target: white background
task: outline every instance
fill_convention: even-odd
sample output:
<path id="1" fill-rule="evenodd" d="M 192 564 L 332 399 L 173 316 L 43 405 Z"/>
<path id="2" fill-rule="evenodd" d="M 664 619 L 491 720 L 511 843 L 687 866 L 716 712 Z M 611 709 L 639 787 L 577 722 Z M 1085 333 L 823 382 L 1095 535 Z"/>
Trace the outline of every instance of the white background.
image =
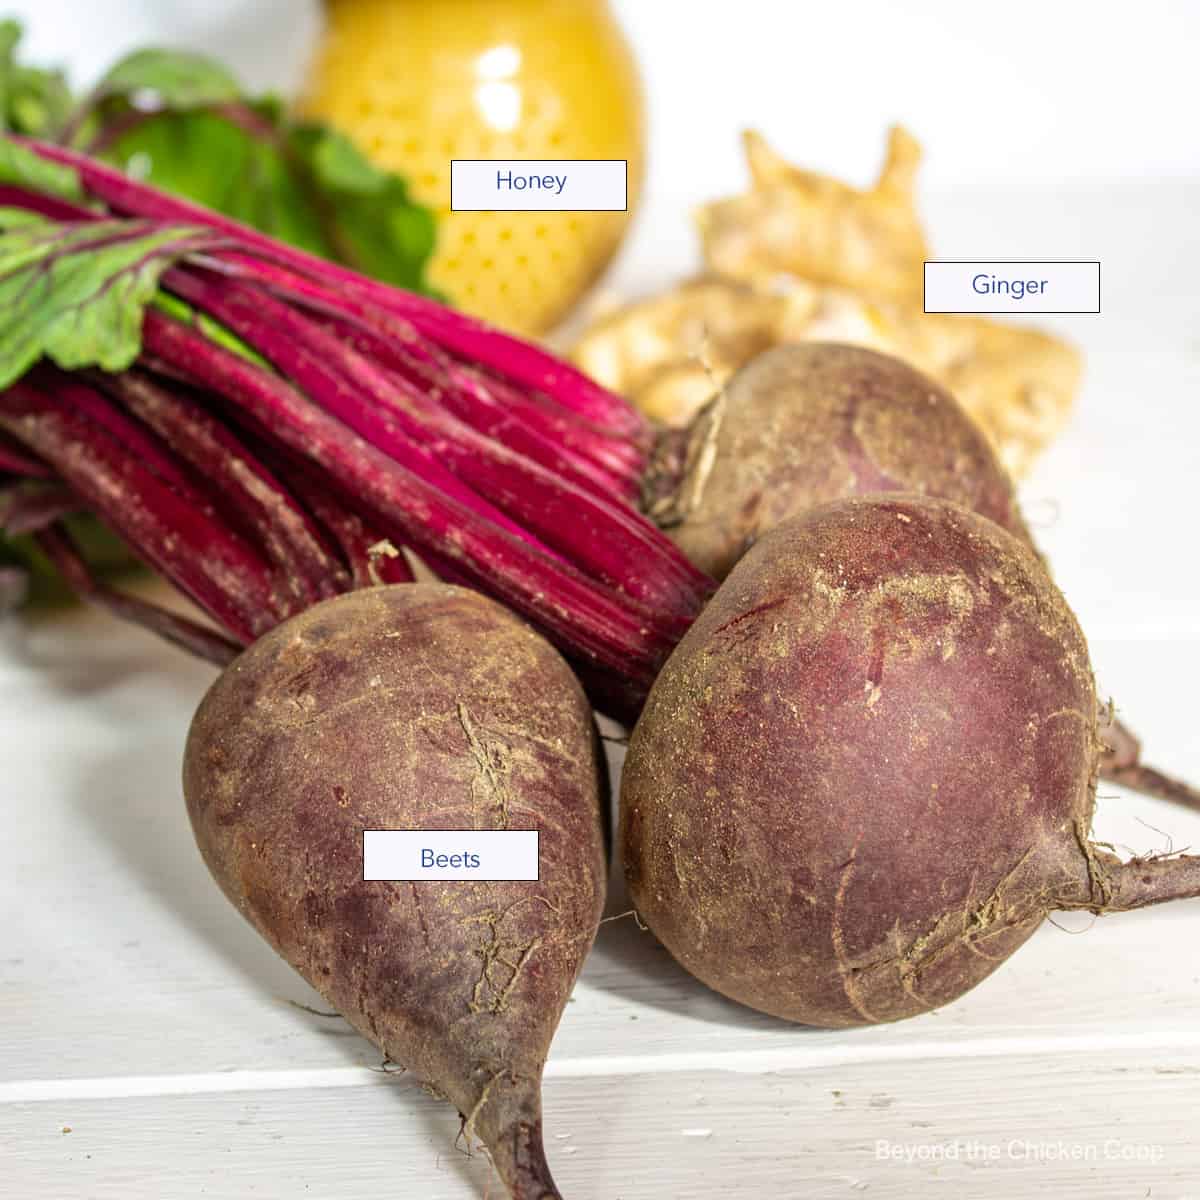
<path id="1" fill-rule="evenodd" d="M 1200 168 L 1200 139 L 1184 136 L 1196 99 L 1195 51 L 1200 41 L 1200 7 L 1186 0 L 1093 4 L 1072 0 L 1011 0 L 1000 9 L 945 0 L 898 4 L 885 0 L 820 5 L 787 0 L 616 0 L 613 6 L 638 49 L 652 101 L 655 141 L 651 167 L 656 193 L 690 196 L 727 187 L 739 168 L 735 131 L 752 121 L 782 148 L 814 166 L 865 178 L 874 167 L 882 123 L 896 118 L 910 124 L 931 148 L 927 182 L 933 187 L 998 178 L 1047 184 L 1084 177 L 1190 171 Z M 285 87 L 299 77 L 319 20 L 316 0 L 8 0 L 0 10 L 21 16 L 29 26 L 30 50 L 41 59 L 65 61 L 84 82 L 117 53 L 155 40 L 218 51 L 250 84 Z"/>
<path id="2" fill-rule="evenodd" d="M 1075 419 L 1023 487 L 1024 504 L 1057 577 L 1087 630 L 1100 678 L 1164 765 L 1200 778 L 1195 682 L 1200 664 L 1196 481 L 1200 476 L 1200 140 L 1195 131 L 1200 4 L 848 4 L 624 2 L 618 6 L 638 45 L 650 90 L 652 133 L 649 199 L 612 281 L 620 289 L 660 286 L 696 264 L 687 208 L 742 185 L 737 129 L 754 123 L 795 159 L 864 182 L 874 173 L 888 121 L 904 119 L 929 148 L 922 190 L 935 253 L 944 258 L 1100 258 L 1104 264 L 1104 315 L 1049 320 L 1085 349 L 1088 376 Z M 487 1167 L 452 1150 L 458 1120 L 409 1081 L 373 1073 L 380 1056 L 342 1025 L 292 1006 L 322 1003 L 261 945 L 208 879 L 191 841 L 178 790 L 178 758 L 187 724 L 211 672 L 102 617 L 80 612 L 64 620 L 0 624 L 0 793 L 7 821 L 0 844 L 0 1174 L 5 1192 L 35 1200 L 389 1196 L 451 1200 L 484 1195 Z M 1063 916 L 960 1003 L 900 1026 L 833 1034 L 787 1027 L 724 1002 L 693 983 L 628 919 L 606 924 L 558 1035 L 548 1067 L 547 1126 L 551 1166 L 570 1200 L 781 1196 L 835 1199 L 1200 1198 L 1200 903 L 1097 921 Z M 146 38 L 198 43 L 226 54 L 254 84 L 294 79 L 312 36 L 314 7 L 294 0 L 193 3 L 39 0 L 24 4 L 37 54 L 66 56 L 85 73 Z M 1036 1161 L 912 1166 L 875 1161 L 875 1144 L 1025 1138 L 1102 1148 L 1114 1136 L 1132 1147 L 1162 1146 L 1161 1163 Z M 1103 787 L 1097 835 L 1140 852 L 1200 845 L 1200 818 Z"/>

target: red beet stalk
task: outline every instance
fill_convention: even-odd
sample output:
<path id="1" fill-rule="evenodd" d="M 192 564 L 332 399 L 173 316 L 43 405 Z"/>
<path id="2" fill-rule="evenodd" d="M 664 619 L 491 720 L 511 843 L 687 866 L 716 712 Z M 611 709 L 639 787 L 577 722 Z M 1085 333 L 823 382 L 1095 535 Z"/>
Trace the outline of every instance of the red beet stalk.
<path id="1" fill-rule="evenodd" d="M 286 268 L 231 249 L 220 257 L 198 256 L 205 268 L 258 284 L 280 298 L 322 315 L 351 344 L 382 364 L 436 390 L 449 409 L 484 432 L 489 432 L 496 415 L 485 410 L 499 408 L 508 423 L 525 427 L 554 446 L 556 453 L 572 460 L 586 460 L 606 477 L 606 495 L 615 492 L 631 500 L 637 497 L 647 461 L 646 449 L 626 436 L 616 436 L 562 408 L 537 393 L 527 394 L 499 377 L 460 361 L 421 337 L 412 323 L 342 290 L 333 289 Z M 506 437 L 506 444 L 519 448 Z"/>
<path id="2" fill-rule="evenodd" d="M 360 588 L 396 583 L 412 582 L 414 576 L 400 549 L 396 547 L 380 532 L 372 529 L 364 518 L 340 501 L 329 488 L 311 476 L 301 466 L 288 471 L 292 489 L 339 547 L 350 574 L 350 587 Z"/>
<path id="3" fill-rule="evenodd" d="M 673 644 L 671 636 L 629 605 L 628 601 L 517 537 L 390 458 L 284 380 L 207 340 L 194 331 L 152 310 L 147 313 L 144 332 L 146 348 L 166 362 L 180 368 L 248 414 L 258 429 L 270 432 L 271 439 L 314 464 L 371 513 L 396 545 L 407 544 L 443 557 L 475 585 L 533 619 L 570 654 L 581 656 L 646 687 Z"/>
<path id="4" fill-rule="evenodd" d="M 143 373 L 132 371 L 106 377 L 102 382 L 132 414 L 157 433 L 169 449 L 211 484 L 217 506 L 256 541 L 302 605 L 310 605 L 344 590 L 348 578 L 343 565 L 324 542 L 312 519 L 280 483 L 239 441 L 232 432 L 179 388 L 165 388 Z"/>
<path id="5" fill-rule="evenodd" d="M 0 432 L 0 472 L 28 478 L 50 478 L 53 473 L 47 466 L 6 435 Z"/>
<path id="6" fill-rule="evenodd" d="M 69 374 L 43 362 L 26 374 L 24 382 L 39 390 L 44 395 L 53 396 L 62 408 L 69 409 L 105 431 L 135 457 L 142 468 L 151 472 L 168 485 L 182 498 L 198 508 L 205 508 L 209 501 L 196 486 L 181 464 L 143 425 L 132 419 L 92 386 L 84 384 L 79 376 Z"/>
<path id="7" fill-rule="evenodd" d="M 436 448 L 436 455 L 459 479 L 590 574 L 657 611 L 667 613 L 697 611 L 709 582 L 652 525 L 627 505 L 610 503 L 465 425 L 288 306 L 245 285 L 171 271 L 167 286 L 218 318 L 295 381 L 303 391 L 393 458 L 412 442 Z"/>
<path id="8" fill-rule="evenodd" d="M 267 357 L 308 395 L 319 395 L 323 405 L 399 463 L 422 475 L 446 494 L 462 502 L 520 539 L 536 542 L 526 530 L 473 491 L 423 445 L 386 421 L 385 414 L 372 406 L 337 368 L 344 348 L 318 328 L 266 295 L 174 269 L 166 277 L 172 291 L 217 318 Z M 180 361 L 179 365 L 188 370 L 189 364 Z"/>
<path id="9" fill-rule="evenodd" d="M 64 579 L 76 594 L 122 619 L 141 626 L 194 655 L 223 667 L 235 658 L 242 647 L 203 625 L 136 597 L 119 592 L 94 579 L 81 553 L 65 528 L 55 525 L 35 533 L 35 538 L 39 546 L 55 565 Z"/>
<path id="10" fill-rule="evenodd" d="M 64 485 L 51 482 L 44 484 L 19 484 L 14 487 L 0 488 L 0 530 L 12 537 L 33 533 L 54 524 L 65 517 L 81 511 L 85 506 L 80 497 Z"/>
<path id="11" fill-rule="evenodd" d="M 248 543 L 172 487 L 117 440 L 109 430 L 79 412 L 63 400 L 21 381 L 0 394 L 0 426 L 29 446 L 111 526 L 156 568 L 245 645 L 289 615 L 293 609 L 280 598 L 267 564 Z"/>

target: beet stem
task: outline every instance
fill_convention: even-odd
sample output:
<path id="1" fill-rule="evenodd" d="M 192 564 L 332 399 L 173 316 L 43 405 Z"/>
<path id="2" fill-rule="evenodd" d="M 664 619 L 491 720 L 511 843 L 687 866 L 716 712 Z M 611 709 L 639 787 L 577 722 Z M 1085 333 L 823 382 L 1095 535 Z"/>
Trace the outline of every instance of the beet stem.
<path id="1" fill-rule="evenodd" d="M 242 284 L 203 279 L 181 269 L 169 273 L 168 286 L 216 317 L 293 379 L 312 399 L 403 465 L 411 466 L 408 442 L 430 446 L 458 481 L 457 492 L 436 481 L 453 496 L 465 486 L 497 508 L 486 515 L 518 535 L 528 530 L 590 575 L 648 606 L 652 613 L 679 614 L 669 625 L 679 637 L 713 588 L 712 581 L 695 569 L 669 541 L 629 506 L 598 497 L 458 420 L 421 394 L 401 387 L 398 380 L 293 308 Z"/>
<path id="2" fill-rule="evenodd" d="M 388 531 L 402 531 L 396 542 L 443 555 L 473 580 L 474 585 L 538 623 L 560 647 L 612 669 L 646 689 L 671 646 L 671 639 L 630 608 L 628 601 L 592 582 L 568 565 L 554 561 L 393 461 L 280 378 L 211 343 L 192 330 L 152 310 L 147 313 L 144 333 L 149 351 L 181 367 L 248 413 L 261 433 L 317 465 L 378 518 Z"/>
<path id="3" fill-rule="evenodd" d="M 371 404 L 363 388 L 339 372 L 341 356 L 352 354 L 309 320 L 274 299 L 239 285 L 213 281 L 181 271 L 172 271 L 165 280 L 173 291 L 218 319 L 262 354 L 312 401 L 390 457 L 461 503 L 468 505 L 516 537 L 533 542 L 534 538 L 443 465 L 439 456 L 388 421 L 378 405 Z"/>
<path id="4" fill-rule="evenodd" d="M 637 498 L 646 457 L 633 442 L 599 429 L 497 377 L 462 362 L 421 337 L 411 323 L 343 292 L 334 293 L 304 277 L 243 255 L 218 258 L 198 254 L 194 263 L 210 272 L 255 284 L 275 297 L 316 314 L 346 343 L 430 392 L 452 412 L 483 433 L 495 435 L 504 430 L 503 440 L 515 449 L 539 450 L 547 456 L 544 464 L 593 482 L 605 496 L 617 494 L 631 501 Z"/>
<path id="5" fill-rule="evenodd" d="M 42 479 L 52 478 L 53 473 L 48 466 L 30 454 L 4 434 L 0 432 L 0 471 L 23 477 Z"/>
<path id="6" fill-rule="evenodd" d="M 413 582 L 412 574 L 402 554 L 396 558 L 375 549 L 383 541 L 391 542 L 369 525 L 363 517 L 344 504 L 323 481 L 302 466 L 296 465 L 288 469 L 289 483 L 300 500 L 337 544 L 350 575 L 350 584 L 355 589 L 376 586 L 381 583 Z"/>
<path id="7" fill-rule="evenodd" d="M 24 376 L 24 381 L 45 395 L 52 396 L 61 407 L 85 418 L 102 429 L 139 463 L 197 508 L 204 508 L 208 501 L 178 460 L 146 426 L 116 405 L 110 397 L 83 383 L 80 374 L 70 374 L 43 361 Z"/>
<path id="8" fill-rule="evenodd" d="M 64 517 L 78 512 L 85 507 L 80 497 L 64 484 L 52 483 L 35 487 L 21 486 L 0 491 L 0 530 L 11 537 L 34 533 L 56 523 Z"/>
<path id="9" fill-rule="evenodd" d="M 233 434 L 185 393 L 160 386 L 143 373 L 127 372 L 103 378 L 103 383 L 131 413 L 156 432 L 169 447 L 211 484 L 218 507 L 236 513 L 281 575 L 300 604 L 307 606 L 343 591 L 347 580 L 340 564 L 323 543 L 310 518 L 271 473 L 249 453 Z"/>
<path id="10" fill-rule="evenodd" d="M 26 382 L 18 382 L 0 394 L 0 425 L 34 449 L 128 544 L 241 642 L 248 642 L 291 614 L 275 591 L 266 562 L 242 538 L 166 483 L 104 428 L 56 396 L 43 393 Z"/>
<path id="11" fill-rule="evenodd" d="M 37 531 L 35 535 L 37 543 L 55 565 L 69 586 L 82 598 L 124 620 L 141 626 L 191 654 L 223 668 L 241 653 L 242 647 L 213 630 L 142 599 L 114 590 L 95 580 L 75 542 L 60 524 Z"/>

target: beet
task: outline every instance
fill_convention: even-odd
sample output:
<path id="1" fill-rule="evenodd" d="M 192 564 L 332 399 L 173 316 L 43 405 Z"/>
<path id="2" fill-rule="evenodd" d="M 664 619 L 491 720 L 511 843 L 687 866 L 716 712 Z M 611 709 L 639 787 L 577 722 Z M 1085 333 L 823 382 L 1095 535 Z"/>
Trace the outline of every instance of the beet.
<path id="1" fill-rule="evenodd" d="M 655 683 L 632 739 L 622 784 L 621 826 L 628 883 L 638 912 L 675 957 L 701 980 L 733 999 L 789 1020 L 827 1027 L 897 1020 L 946 1004 L 982 980 L 1027 939 L 1051 910 L 1076 907 L 1102 914 L 1200 893 L 1200 858 L 1172 857 L 1126 863 L 1089 840 L 1100 749 L 1095 690 L 1085 640 L 1071 611 L 1030 548 L 994 523 L 948 501 L 904 495 L 836 501 L 777 526 L 750 550 L 682 641 Z"/>
<path id="2" fill-rule="evenodd" d="M 716 402 L 721 410 L 711 449 L 711 466 L 684 521 L 669 532 L 688 557 L 715 578 L 723 579 L 751 544 L 781 521 L 833 499 L 883 492 L 915 492 L 957 501 L 1029 541 L 1008 476 L 982 431 L 947 390 L 898 358 L 850 344 L 811 342 L 780 346 L 757 356 L 735 374 Z"/>
<path id="3" fill-rule="evenodd" d="M 441 584 L 409 584 L 359 591 L 319 604 L 272 630 L 238 658 L 213 685 L 194 719 L 185 755 L 184 786 L 197 843 L 220 887 L 252 924 L 356 1029 L 455 1105 L 485 1146 L 514 1199 L 558 1197 L 543 1154 L 540 1082 L 549 1044 L 600 921 L 606 876 L 597 739 L 590 706 L 565 662 L 541 636 L 495 603 L 473 592 Z M 540 829 L 540 879 L 536 882 L 363 882 L 363 831 L 367 829 Z"/>

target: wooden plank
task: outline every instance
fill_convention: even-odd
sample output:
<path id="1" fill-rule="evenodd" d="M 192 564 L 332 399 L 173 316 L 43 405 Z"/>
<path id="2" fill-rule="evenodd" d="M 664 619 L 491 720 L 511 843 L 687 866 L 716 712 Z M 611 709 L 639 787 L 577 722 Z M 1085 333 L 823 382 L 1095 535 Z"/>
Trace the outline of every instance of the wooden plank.
<path id="1" fill-rule="evenodd" d="M 931 1059 L 752 1074 L 713 1070 L 617 1077 L 551 1078 L 546 1089 L 548 1152 L 558 1183 L 570 1200 L 689 1200 L 702 1197 L 909 1200 L 979 1200 L 1014 1196 L 1098 1200 L 1199 1200 L 1200 1150 L 1195 1138 L 1195 1113 L 1200 1103 L 1200 1052 L 1184 1052 L 1014 1056 L 973 1062 Z M 459 1121 L 449 1109 L 401 1078 L 360 1087 L 253 1091 L 0 1105 L 0 1158 L 8 1195 L 58 1199 L 125 1200 L 131 1195 L 169 1195 L 174 1200 L 284 1200 L 388 1195 L 408 1200 L 502 1200 L 482 1155 L 470 1160 L 453 1148 Z"/>

